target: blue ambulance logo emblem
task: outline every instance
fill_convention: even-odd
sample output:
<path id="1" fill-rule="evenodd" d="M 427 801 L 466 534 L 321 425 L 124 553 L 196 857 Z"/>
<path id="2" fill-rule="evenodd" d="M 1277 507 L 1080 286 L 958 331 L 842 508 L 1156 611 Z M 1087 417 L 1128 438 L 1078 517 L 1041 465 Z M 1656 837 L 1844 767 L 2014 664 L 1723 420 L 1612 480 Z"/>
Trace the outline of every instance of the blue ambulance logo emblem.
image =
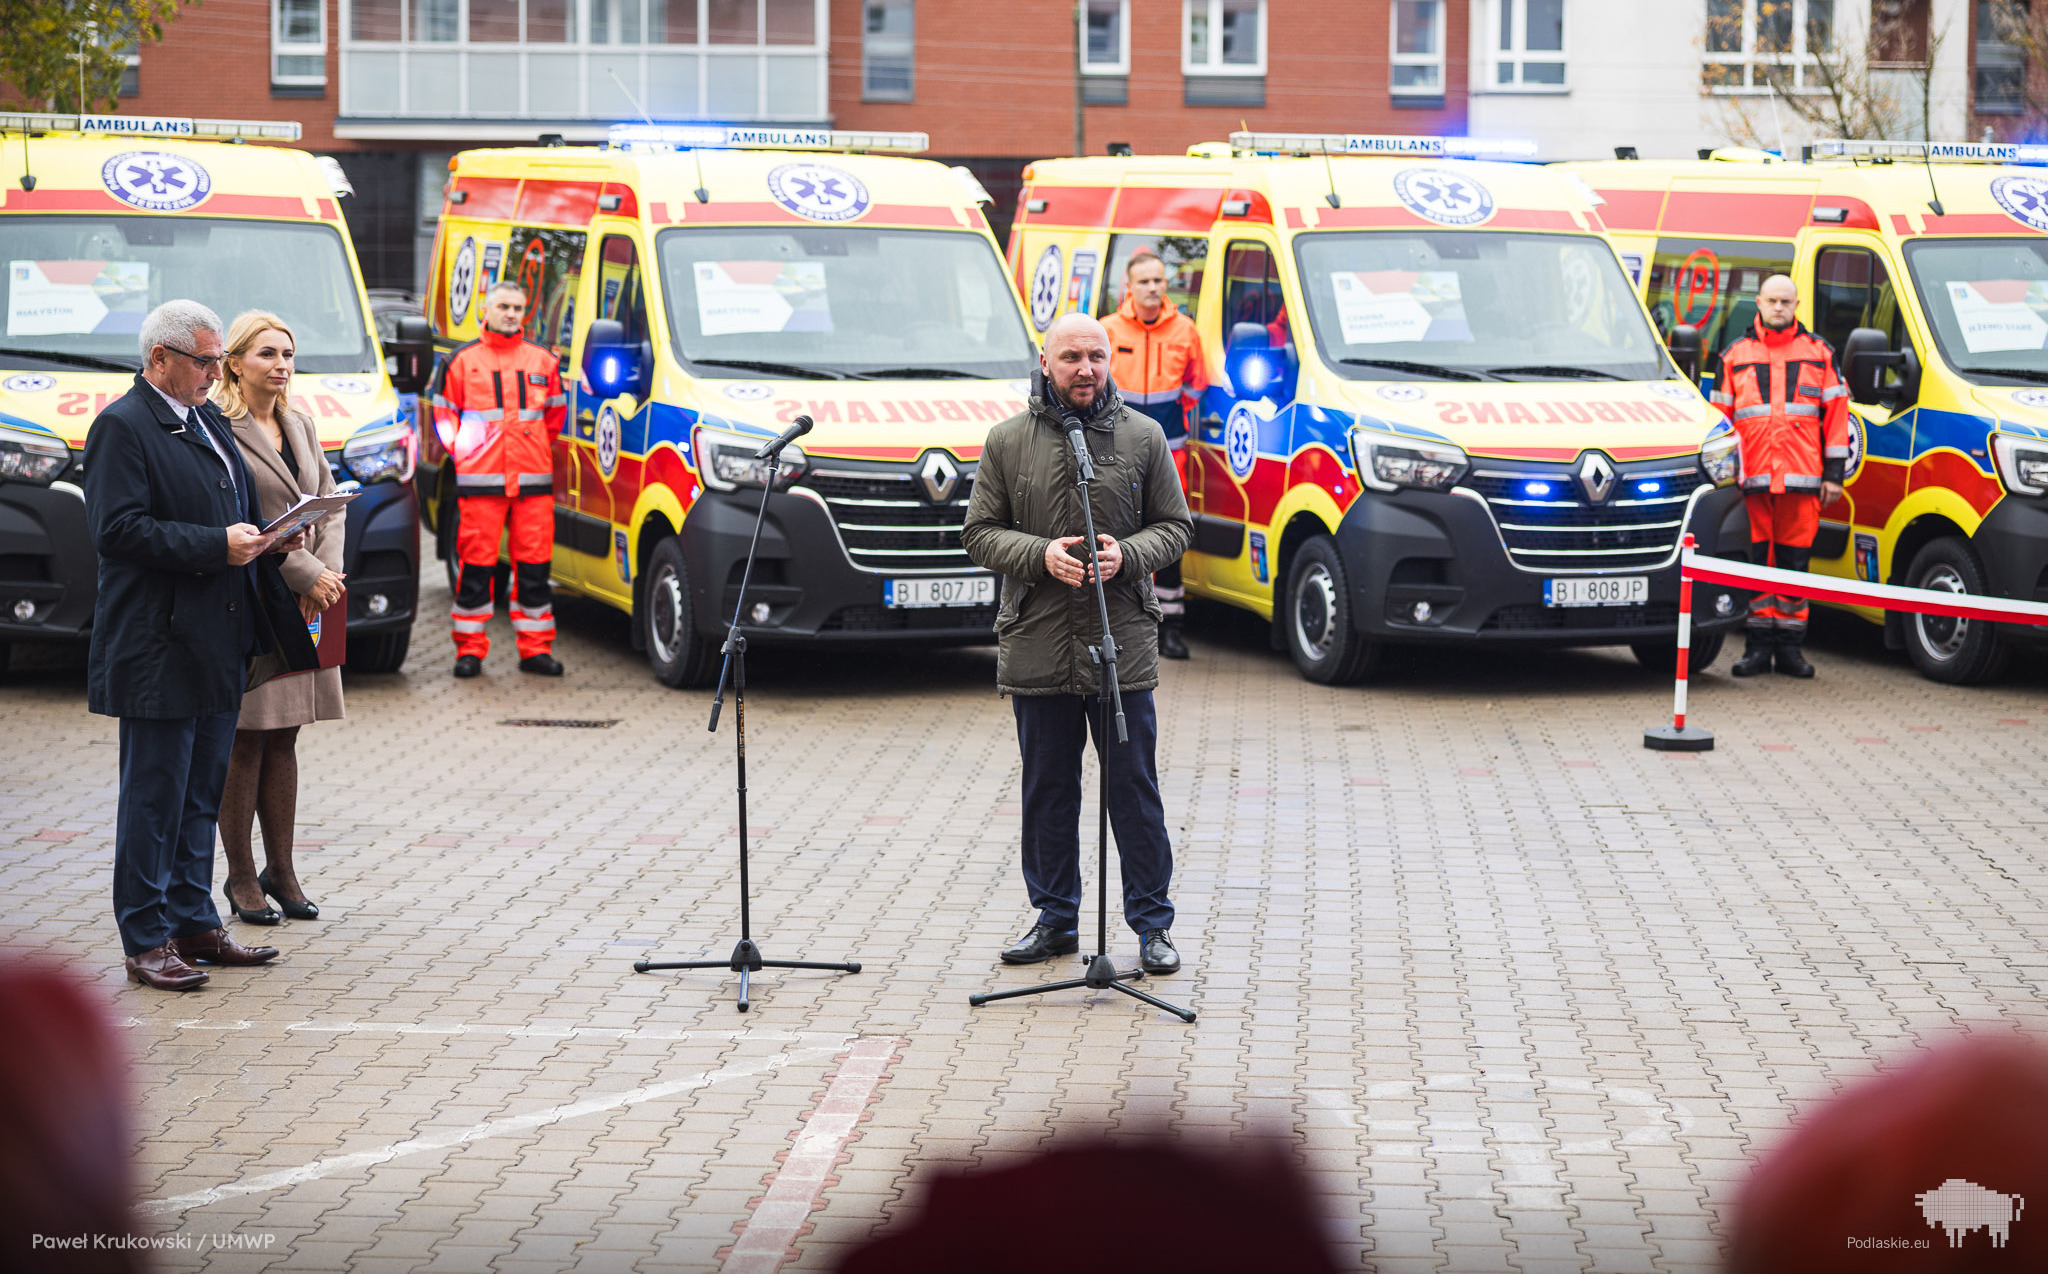
<path id="1" fill-rule="evenodd" d="M 339 394 L 360 395 L 372 392 L 372 386 L 366 381 L 357 378 L 336 376 L 324 377 L 321 383 L 324 388 Z"/>
<path id="2" fill-rule="evenodd" d="M 1395 194 L 1408 209 L 1425 218 L 1445 225 L 1466 226 L 1478 224 L 1490 218 L 1495 209 L 1494 199 L 1484 185 L 1467 175 L 1445 168 L 1419 167 L 1406 169 L 1396 174 L 1393 182 Z"/>
<path id="3" fill-rule="evenodd" d="M 1063 292 L 1064 274 L 1064 261 L 1060 246 L 1053 244 L 1046 247 L 1040 255 L 1033 272 L 1028 297 L 1033 324 L 1040 333 L 1046 330 L 1056 316 Z"/>
<path id="4" fill-rule="evenodd" d="M 2031 176 L 2006 176 L 1992 180 L 1991 191 L 1993 198 L 2008 215 L 2037 231 L 2048 232 L 2048 180 Z"/>
<path id="5" fill-rule="evenodd" d="M 812 162 L 799 162 L 776 167 L 768 176 L 768 187 L 776 202 L 789 211 L 807 219 L 828 222 L 846 221 L 861 216 L 871 205 L 869 192 L 860 180 L 842 169 Z"/>
<path id="6" fill-rule="evenodd" d="M 211 191 L 211 179 L 205 168 L 188 158 L 167 152 L 131 151 L 114 156 L 102 166 L 102 180 L 109 192 L 131 206 L 153 212 L 176 212 L 191 208 L 206 199 Z"/>
<path id="7" fill-rule="evenodd" d="M 1249 404 L 1239 404 L 1233 409 L 1226 423 L 1224 441 L 1227 460 L 1232 471 L 1239 478 L 1247 477 L 1253 470 L 1257 456 L 1257 437 L 1259 420 Z"/>
<path id="8" fill-rule="evenodd" d="M 451 267 L 447 296 L 450 327 L 460 326 L 468 315 L 472 294 L 477 282 L 477 251 L 475 238 L 465 238 L 458 250 Z"/>
<path id="9" fill-rule="evenodd" d="M 2048 390 L 2030 389 L 2024 389 L 2013 393 L 2012 398 L 2015 403 L 2024 406 L 2036 408 L 2048 408 Z M 9 386 L 15 388 L 10 380 Z"/>
<path id="10" fill-rule="evenodd" d="M 53 377 L 39 373 L 23 373 L 11 376 L 0 382 L 0 386 L 15 393 L 32 393 L 45 391 L 54 387 L 56 383 Z"/>
<path id="11" fill-rule="evenodd" d="M 1426 391 L 1420 385 L 1402 383 L 1384 385 L 1378 388 L 1377 393 L 1383 399 L 1394 402 L 1410 402 L 1422 400 L 1426 395 Z"/>
<path id="12" fill-rule="evenodd" d="M 600 472 L 607 480 L 613 476 L 619 460 L 621 439 L 621 423 L 617 412 L 611 404 L 607 404 L 600 410 L 596 424 L 597 461 Z"/>

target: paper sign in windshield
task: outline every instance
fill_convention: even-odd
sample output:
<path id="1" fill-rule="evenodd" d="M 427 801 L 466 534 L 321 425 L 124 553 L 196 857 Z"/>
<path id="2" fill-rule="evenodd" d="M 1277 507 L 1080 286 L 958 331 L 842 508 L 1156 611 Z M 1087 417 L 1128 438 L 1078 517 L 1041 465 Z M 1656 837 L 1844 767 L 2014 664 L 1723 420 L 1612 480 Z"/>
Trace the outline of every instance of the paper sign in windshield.
<path id="1" fill-rule="evenodd" d="M 90 260 L 14 261 L 9 262 L 9 293 L 7 331 L 9 336 L 38 336 L 80 334 L 137 334 L 148 309 L 149 263 Z"/>
<path id="2" fill-rule="evenodd" d="M 2042 349 L 2048 345 L 2048 322 L 2043 316 L 2048 310 L 2048 282 L 2037 280 L 1983 280 L 1979 281 L 1951 281 L 1947 286 L 1950 303 L 1967 349 L 1973 353 Z"/>
<path id="3" fill-rule="evenodd" d="M 1346 344 L 1363 345 L 1434 341 L 1470 341 L 1471 333 L 1462 303 L 1459 277 L 1455 271 L 1337 271 L 1331 277 L 1342 336 Z"/>
<path id="4" fill-rule="evenodd" d="M 720 261 L 695 264 L 698 313 L 701 333 L 706 336 L 774 332 L 830 332 L 833 328 L 827 299 L 824 263 L 813 261 Z"/>

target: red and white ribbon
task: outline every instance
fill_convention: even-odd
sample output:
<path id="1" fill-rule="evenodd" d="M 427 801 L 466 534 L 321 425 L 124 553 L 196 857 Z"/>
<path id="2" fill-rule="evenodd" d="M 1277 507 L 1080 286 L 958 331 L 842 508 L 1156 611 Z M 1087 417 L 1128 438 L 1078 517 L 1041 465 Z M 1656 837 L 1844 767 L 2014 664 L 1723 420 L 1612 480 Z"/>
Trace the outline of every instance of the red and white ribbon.
<path id="1" fill-rule="evenodd" d="M 1940 590 L 1902 587 L 1757 565 L 1699 554 L 1689 547 L 1681 555 L 1681 578 L 1706 583 L 1722 584 L 1831 603 L 1991 621 L 2041 625 L 2048 624 L 2048 603 L 2021 601 Z"/>

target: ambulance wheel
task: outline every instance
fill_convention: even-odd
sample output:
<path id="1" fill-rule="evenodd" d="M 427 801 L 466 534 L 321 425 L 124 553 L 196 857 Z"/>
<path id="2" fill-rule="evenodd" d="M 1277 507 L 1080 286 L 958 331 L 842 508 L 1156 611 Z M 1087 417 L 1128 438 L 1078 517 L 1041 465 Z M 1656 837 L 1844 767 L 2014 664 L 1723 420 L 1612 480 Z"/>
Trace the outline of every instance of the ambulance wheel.
<path id="1" fill-rule="evenodd" d="M 1674 641 L 1669 643 L 1645 642 L 1631 644 L 1631 649 L 1640 664 L 1652 673 L 1675 674 L 1676 645 Z M 1694 634 L 1689 650 L 1689 676 L 1705 672 L 1720 654 L 1724 646 L 1725 634 L 1717 632 L 1709 634 Z"/>
<path id="2" fill-rule="evenodd" d="M 657 680 L 672 688 L 707 686 L 718 671 L 714 646 L 695 628 L 687 570 L 678 540 L 672 536 L 662 539 L 653 551 L 646 570 L 638 617 L 649 662 Z"/>
<path id="3" fill-rule="evenodd" d="M 1967 685 L 1988 681 L 2003 671 L 2009 650 L 1994 625 L 1981 620 L 1909 613 L 1905 620 L 1908 653 L 1923 677 L 1948 684 Z M 1969 594 L 1987 593 L 1984 572 L 1968 542 L 1959 537 L 1945 537 L 1926 544 L 1914 557 L 1904 582 L 1910 587 Z"/>
<path id="4" fill-rule="evenodd" d="M 1352 684 L 1366 676 L 1378 662 L 1380 647 L 1358 632 L 1353 622 L 1348 576 L 1334 541 L 1325 534 L 1305 541 L 1292 562 L 1287 588 L 1276 618 L 1297 668 L 1307 680 L 1326 685 Z"/>
<path id="5" fill-rule="evenodd" d="M 346 668 L 353 673 L 395 673 L 401 669 L 409 651 L 409 644 L 412 630 L 410 626 L 402 630 L 351 639 L 347 651 Z"/>

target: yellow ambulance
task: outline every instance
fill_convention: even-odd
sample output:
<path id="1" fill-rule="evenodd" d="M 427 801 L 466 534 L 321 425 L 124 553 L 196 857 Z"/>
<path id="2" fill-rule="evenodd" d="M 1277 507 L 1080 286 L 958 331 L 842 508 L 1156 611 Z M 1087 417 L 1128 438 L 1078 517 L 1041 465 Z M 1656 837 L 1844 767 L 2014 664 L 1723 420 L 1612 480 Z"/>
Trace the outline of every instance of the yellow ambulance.
<path id="1" fill-rule="evenodd" d="M 925 135 L 651 125 L 617 125 L 603 148 L 542 147 L 465 151 L 452 159 L 427 310 L 442 349 L 476 337 L 485 290 L 499 278 L 521 282 L 530 297 L 528 337 L 560 352 L 571 397 L 570 421 L 555 449 L 555 584 L 631 613 L 634 642 L 667 685 L 698 684 L 715 674 L 766 472 L 752 452 L 803 414 L 816 421 L 776 484 L 744 618 L 752 641 L 821 645 L 992 642 L 997 581 L 966 558 L 959 537 L 981 447 L 991 424 L 1023 410 L 1037 356 L 981 207 L 989 198 L 967 171 L 912 157 L 926 147 Z M 425 430 L 419 485 L 424 512 L 438 530 L 459 515 L 442 443 Z"/>
<path id="2" fill-rule="evenodd" d="M 176 298 L 197 299 L 228 321 L 246 309 L 272 310 L 292 324 L 298 341 L 292 403 L 315 421 L 336 480 L 362 485 L 347 518 L 348 663 L 358 671 L 396 671 L 406 654 L 417 597 L 418 515 L 411 482 L 415 443 L 385 367 L 339 200 L 349 189 L 335 162 L 274 144 L 298 140 L 298 123 L 61 114 L 0 114 L 0 300 L 7 330 L 0 340 L 0 667 L 11 641 L 84 640 L 93 620 L 97 565 L 86 524 L 80 469 L 86 433 L 99 410 L 131 389 L 141 360 L 136 341 L 143 318 L 157 303 Z"/>
<path id="3" fill-rule="evenodd" d="M 1676 641 L 1679 543 L 1685 530 L 1719 526 L 1735 498 L 1725 454 L 1710 477 L 1700 450 L 1718 416 L 1666 355 L 1581 183 L 1541 166 L 1479 156 L 1532 156 L 1533 148 L 1455 138 L 1240 133 L 1184 155 L 1067 158 L 1028 167 L 1008 259 L 1038 331 L 1072 309 L 1105 316 L 1120 306 L 1126 262 L 1141 249 L 1159 254 L 1169 270 L 1169 297 L 1196 321 L 1210 380 L 1190 432 L 1187 480 L 1197 534 L 1183 568 L 1189 591 L 1273 619 L 1273 637 L 1309 679 L 1332 684 L 1365 677 L 1391 643 L 1461 643 L 1473 648 L 1629 644 L 1647 664 L 1668 669 Z M 1731 594 L 1706 589 L 1697 603 L 1693 661 L 1703 667 L 1742 618 Z"/>
<path id="4" fill-rule="evenodd" d="M 1765 152 L 1729 149 L 1708 160 L 1673 162 L 1608 161 L 1568 165 L 1604 199 L 1598 213 L 1639 282 L 1661 331 L 1695 328 L 1709 385 L 1721 352 L 1753 326 L 1756 289 L 1773 273 L 1789 274 L 1801 289 L 1800 320 L 1835 347 L 1852 400 L 1852 454 L 1845 498 L 1824 507 L 1810 569 L 1846 578 L 2048 602 L 2048 170 L 2048 147 L 1993 144 L 1823 141 L 1790 162 Z M 1969 684 L 1997 675 L 2016 643 L 2042 630 L 1862 608 L 1930 679 Z M 1740 504 L 1729 507 L 1718 540 L 1732 550 L 1748 536 Z"/>

